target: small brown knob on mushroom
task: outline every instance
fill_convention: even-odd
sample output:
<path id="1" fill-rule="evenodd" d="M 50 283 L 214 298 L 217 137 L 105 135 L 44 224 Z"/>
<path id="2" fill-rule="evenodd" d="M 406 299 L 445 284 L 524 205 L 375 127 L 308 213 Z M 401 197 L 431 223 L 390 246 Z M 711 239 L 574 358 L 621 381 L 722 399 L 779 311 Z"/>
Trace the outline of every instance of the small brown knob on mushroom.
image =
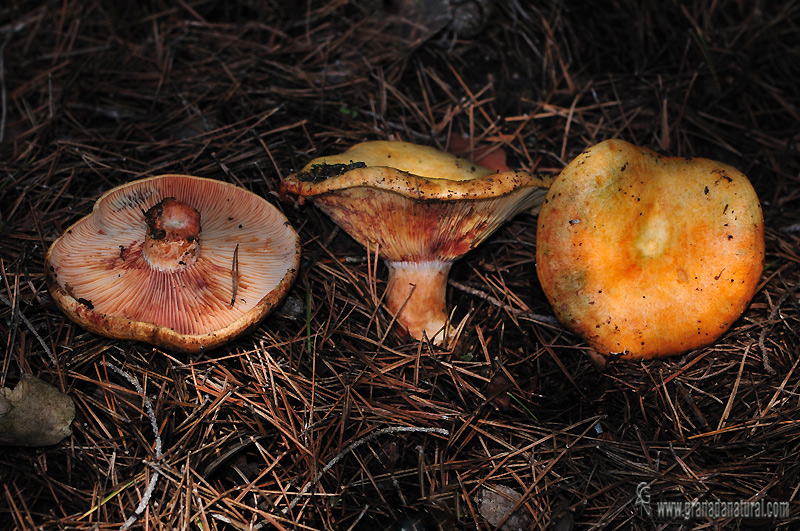
<path id="1" fill-rule="evenodd" d="M 144 257 L 154 268 L 163 271 L 182 269 L 191 265 L 196 261 L 200 253 L 200 240 L 201 224 L 200 213 L 191 206 L 172 197 L 168 197 L 158 202 L 145 213 L 145 221 L 147 225 L 147 232 L 143 248 Z"/>

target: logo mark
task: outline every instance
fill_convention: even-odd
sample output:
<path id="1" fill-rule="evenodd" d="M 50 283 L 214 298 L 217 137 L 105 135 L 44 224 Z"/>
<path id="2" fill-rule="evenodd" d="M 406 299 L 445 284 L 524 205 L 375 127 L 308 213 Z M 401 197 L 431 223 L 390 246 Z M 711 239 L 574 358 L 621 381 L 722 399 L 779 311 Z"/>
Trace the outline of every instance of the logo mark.
<path id="1" fill-rule="evenodd" d="M 635 506 L 640 508 L 640 510 L 644 515 L 649 517 L 651 514 L 650 485 L 646 482 L 641 482 L 637 484 Z"/>

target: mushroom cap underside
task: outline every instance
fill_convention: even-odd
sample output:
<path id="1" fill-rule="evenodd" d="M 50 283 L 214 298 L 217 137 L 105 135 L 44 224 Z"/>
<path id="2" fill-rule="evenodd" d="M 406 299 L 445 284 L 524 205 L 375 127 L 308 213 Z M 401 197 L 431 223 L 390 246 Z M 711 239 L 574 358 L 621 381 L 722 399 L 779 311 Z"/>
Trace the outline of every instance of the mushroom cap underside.
<path id="1" fill-rule="evenodd" d="M 363 186 L 357 186 L 315 196 L 314 203 L 357 241 L 366 247 L 374 249 L 384 258 L 391 261 L 408 262 L 452 261 L 476 247 L 509 219 L 541 202 L 547 189 L 536 186 L 520 187 L 505 195 L 472 200 L 450 201 L 431 200 L 425 201 L 417 200 L 401 194 Z"/>
<path id="2" fill-rule="evenodd" d="M 723 163 L 697 158 L 670 158 L 619 140 L 602 142 L 581 154 L 564 169 L 551 187 L 540 209 L 537 238 L 537 271 L 542 286 L 558 318 L 603 354 L 637 359 L 681 353 L 714 342 L 740 316 L 756 291 L 764 263 L 764 237 L 763 218 L 758 198 L 748 179 L 739 171 Z"/>
<path id="3" fill-rule="evenodd" d="M 280 212 L 262 198 L 242 188 L 220 181 L 184 175 L 163 175 L 126 184 L 108 191 L 97 200 L 91 213 L 74 224 L 50 246 L 46 259 L 48 284 L 55 301 L 70 318 L 93 332 L 110 337 L 139 340 L 174 350 L 191 352 L 214 347 L 255 325 L 286 295 L 297 273 L 300 249 L 297 235 Z M 147 229 L 145 214 L 157 202 L 174 196 L 196 209 L 201 215 L 200 252 L 195 263 L 179 271 L 160 271 L 151 267 L 142 253 Z"/>

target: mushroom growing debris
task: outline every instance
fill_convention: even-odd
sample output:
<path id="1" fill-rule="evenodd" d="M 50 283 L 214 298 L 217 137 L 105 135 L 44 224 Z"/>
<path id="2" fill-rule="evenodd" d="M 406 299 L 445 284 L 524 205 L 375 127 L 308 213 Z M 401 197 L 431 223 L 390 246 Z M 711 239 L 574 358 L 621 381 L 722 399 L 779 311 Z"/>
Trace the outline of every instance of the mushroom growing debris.
<path id="1" fill-rule="evenodd" d="M 47 255 L 47 278 L 51 293 L 59 307 L 75 322 L 96 333 L 109 337 L 138 340 L 176 351 L 194 352 L 215 347 L 256 325 L 283 299 L 297 274 L 300 250 L 297 235 L 283 215 L 264 199 L 242 188 L 220 181 L 184 175 L 162 175 L 129 183 L 108 191 L 97 200 L 92 213 L 77 222 L 52 244 Z"/>
<path id="2" fill-rule="evenodd" d="M 281 187 L 282 191 L 299 197 L 300 202 L 310 199 L 362 245 L 377 249 L 386 262 L 390 273 L 385 300 L 386 307 L 395 316 L 401 328 L 417 340 L 427 337 L 439 345 L 447 341 L 449 323 L 446 308 L 446 287 L 449 270 L 454 261 L 484 240 L 509 218 L 540 203 L 545 193 L 546 182 L 524 170 L 495 173 L 470 161 L 431 148 L 403 142 L 375 141 L 357 144 L 343 154 L 312 160 L 303 170 L 286 178 Z"/>
<path id="3" fill-rule="evenodd" d="M 747 178 L 729 165 L 700 158 L 670 158 L 619 140 L 609 140 L 585 150 L 562 171 L 550 189 L 539 213 L 537 239 L 537 271 L 543 289 L 560 321 L 583 337 L 598 353 L 629 359 L 642 359 L 677 354 L 712 343 L 726 331 L 742 313 L 757 290 L 765 255 L 763 216 L 756 193 Z"/>

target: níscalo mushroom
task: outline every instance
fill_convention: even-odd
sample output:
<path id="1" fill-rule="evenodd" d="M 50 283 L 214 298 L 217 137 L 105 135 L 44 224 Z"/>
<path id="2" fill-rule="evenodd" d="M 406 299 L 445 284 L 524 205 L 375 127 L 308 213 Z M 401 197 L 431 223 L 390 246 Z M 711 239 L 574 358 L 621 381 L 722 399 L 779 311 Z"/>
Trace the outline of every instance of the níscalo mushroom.
<path id="1" fill-rule="evenodd" d="M 281 191 L 298 196 L 300 202 L 310 199 L 362 245 L 377 248 L 390 270 L 384 303 L 403 330 L 416 339 L 427 338 L 441 345 L 448 337 L 449 320 L 446 305 L 446 286 L 449 271 L 453 262 L 483 241 L 509 218 L 540 203 L 545 193 L 547 183 L 537 176 L 524 171 L 496 173 L 473 162 L 429 147 L 404 142 L 374 141 L 357 144 L 342 154 L 314 159 L 299 172 L 289 176 L 282 182 Z"/>
<path id="2" fill-rule="evenodd" d="M 297 274 L 300 250 L 297 235 L 283 215 L 264 199 L 242 188 L 221 181 L 184 175 L 163 175 L 129 183 L 108 191 L 98 199 L 91 213 L 74 224 L 51 245 L 46 257 L 48 285 L 55 302 L 74 321 L 93 332 L 109 337 L 139 340 L 176 351 L 193 352 L 218 346 L 257 324 L 283 299 Z"/>
<path id="3" fill-rule="evenodd" d="M 629 359 L 644 359 L 681 353 L 710 344 L 723 334 L 745 310 L 758 286 L 763 267 L 765 252 L 763 217 L 758 197 L 747 177 L 730 165 L 701 158 L 667 157 L 620 140 L 606 140 L 582 152 L 556 177 L 539 212 L 537 238 L 537 272 L 543 289 L 560 321 L 583 337 L 600 354 Z"/>

